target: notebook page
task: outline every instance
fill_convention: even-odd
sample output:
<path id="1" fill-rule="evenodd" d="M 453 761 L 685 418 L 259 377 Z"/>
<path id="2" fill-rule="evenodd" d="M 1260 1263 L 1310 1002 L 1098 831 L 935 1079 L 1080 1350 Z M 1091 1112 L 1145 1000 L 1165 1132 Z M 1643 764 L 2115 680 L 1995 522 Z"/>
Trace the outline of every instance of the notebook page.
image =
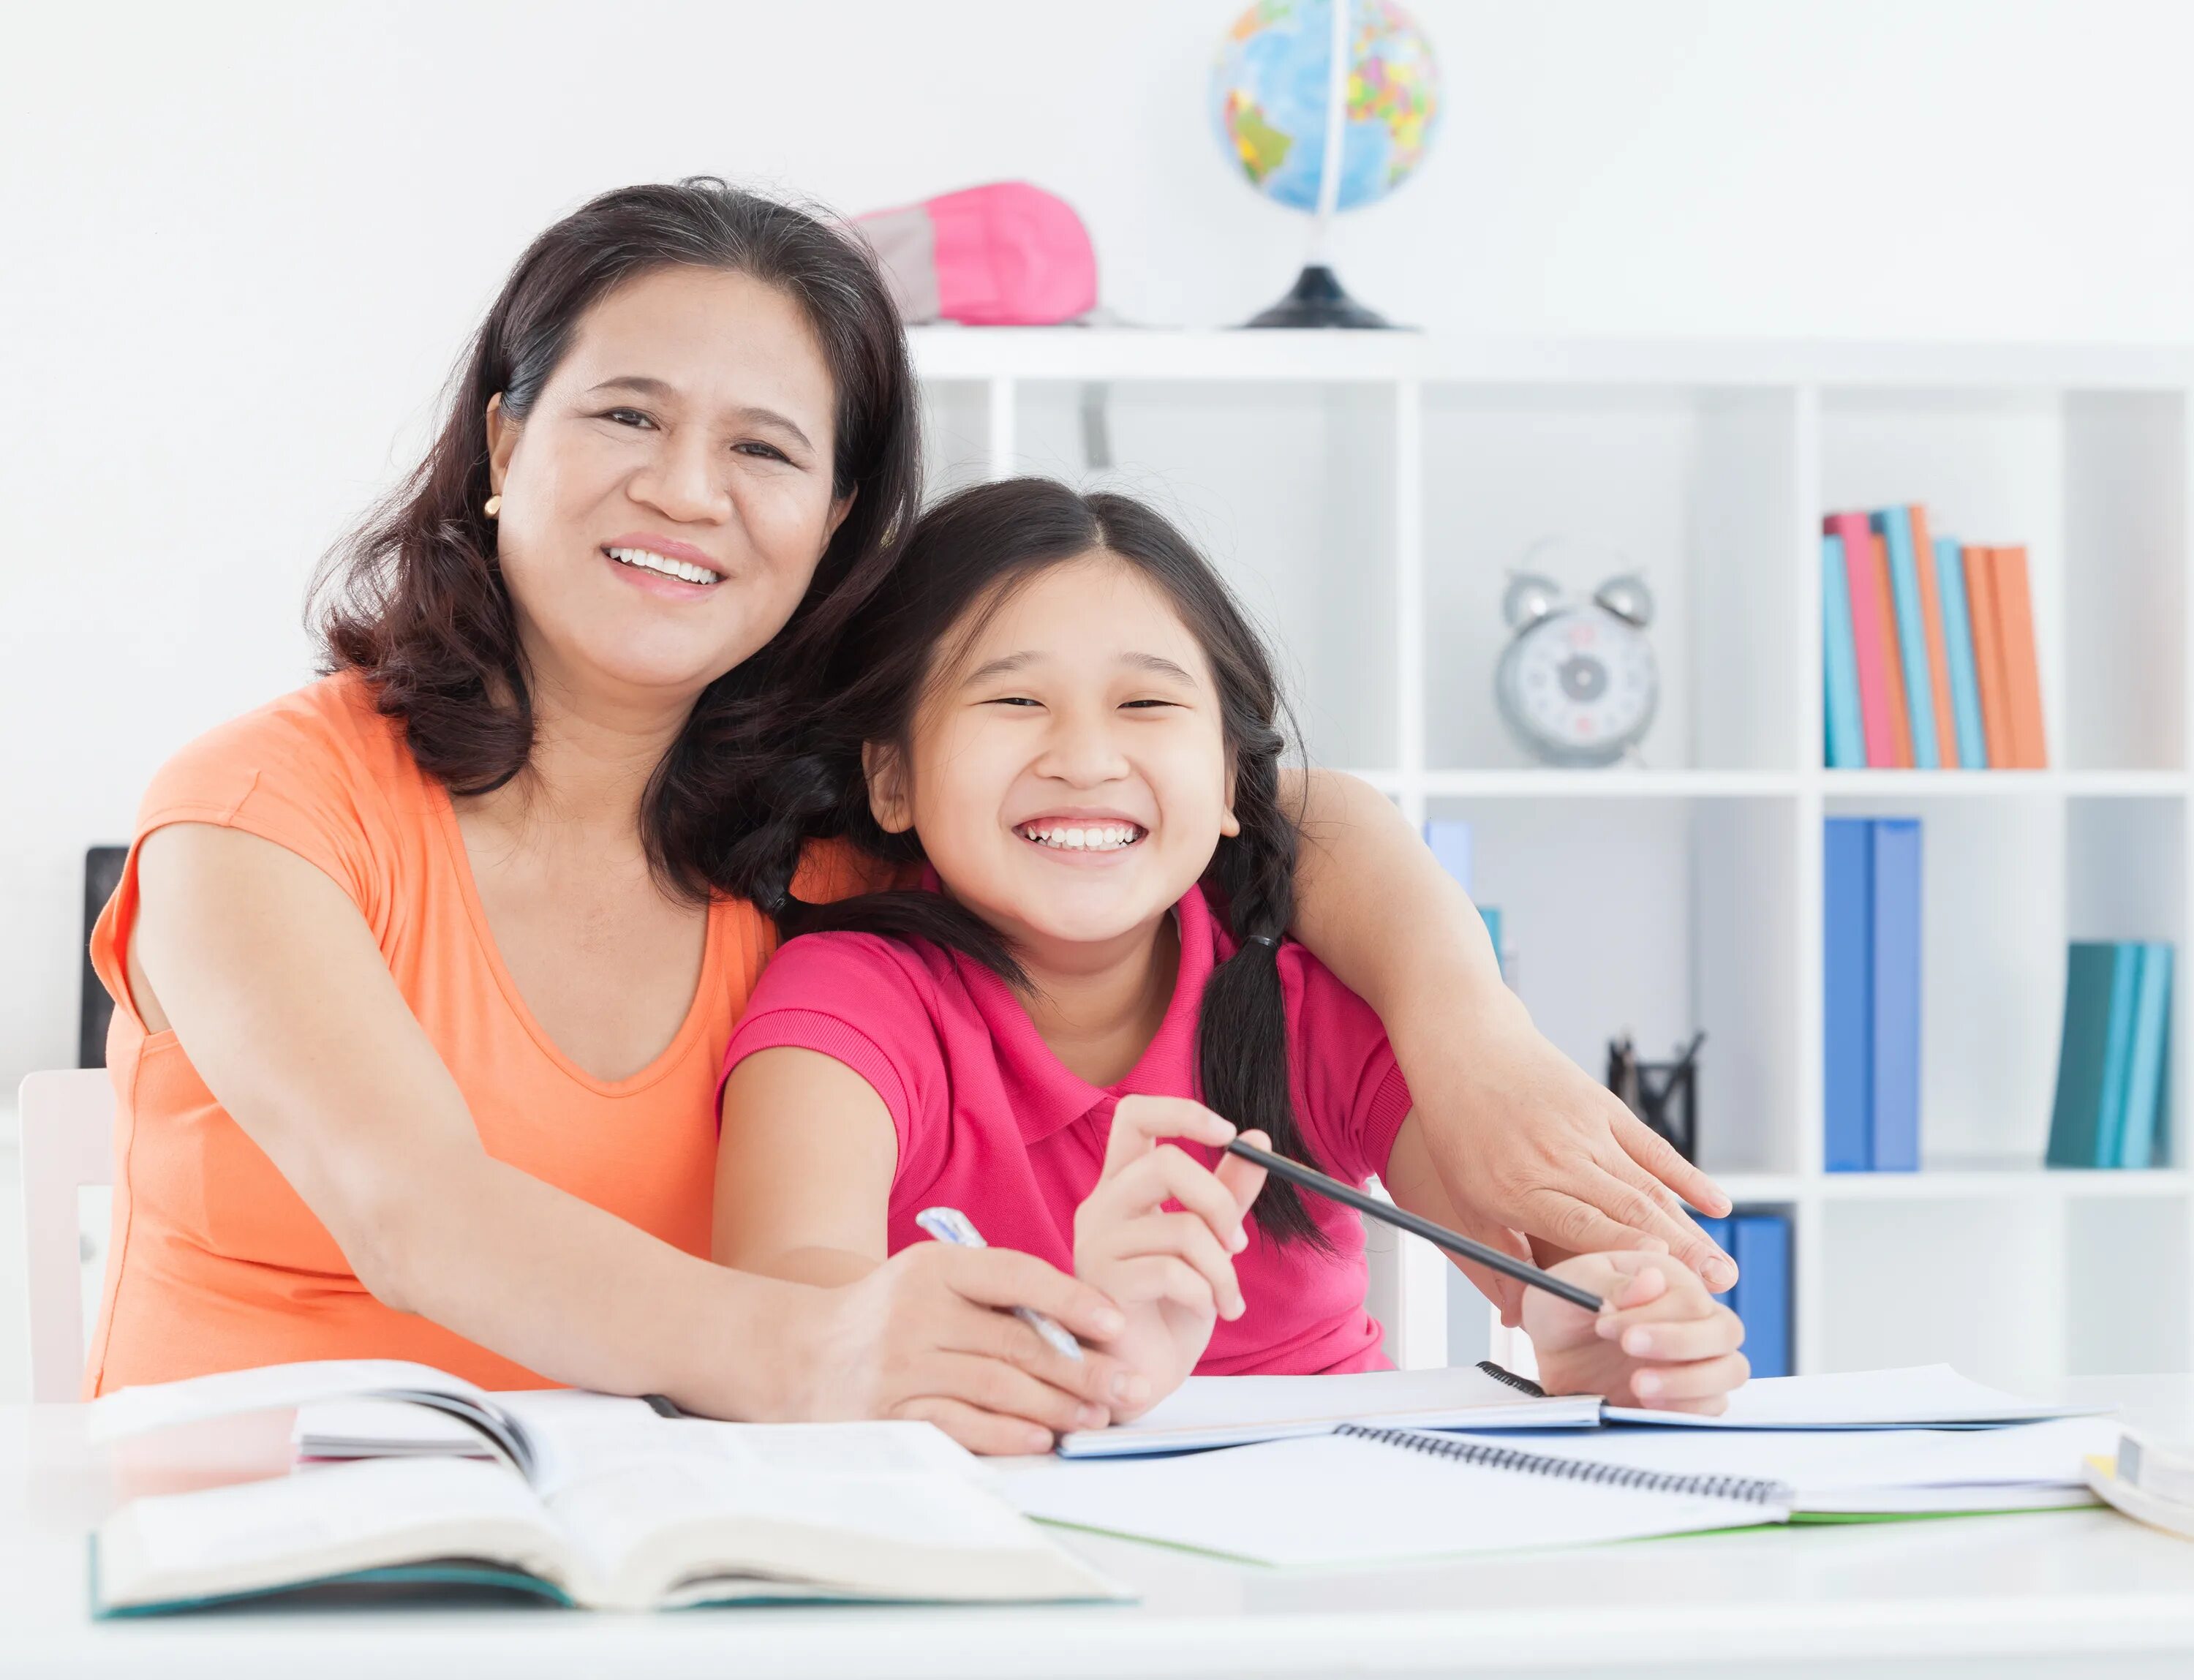
<path id="1" fill-rule="evenodd" d="M 1395 1445 L 1325 1434 L 1176 1458 L 1045 1461 L 999 1467 L 996 1478 L 1007 1498 L 1026 1514 L 1044 1520 L 1284 1567 L 1361 1565 L 1531 1548 L 1572 1545 L 1781 1521 L 1788 1512 L 1775 1505 L 1597 1485 L 1458 1464 Z"/>
<path id="2" fill-rule="evenodd" d="M 1592 1396 L 1539 1398 L 1473 1366 L 1444 1369 L 1312 1376 L 1193 1377 L 1135 1421 L 1100 1430 L 1071 1432 L 1059 1442 L 1061 1456 L 1079 1457 L 1174 1451 L 1325 1432 L 1343 1421 L 1433 1428 L 1585 1427 L 1598 1422 L 1600 1403 Z"/>
<path id="3" fill-rule="evenodd" d="M 1982 1426 L 2065 1417 L 2102 1415 L 2109 1407 L 2061 1406 L 2031 1401 L 1973 1381 L 1946 1364 L 1877 1371 L 1758 1379 L 1732 1394 L 1726 1412 L 1716 1417 L 1611 1406 L 1604 1408 L 1606 1420 L 1714 1430 Z"/>
<path id="4" fill-rule="evenodd" d="M 1461 1436 L 1542 1454 L 1680 1475 L 1719 1475 L 1774 1480 L 1795 1487 L 1798 1510 L 1932 1510 L 1990 1505 L 1986 1490 L 2081 1487 L 2084 1456 L 2113 1450 L 2118 1426 L 2105 1419 L 2080 1418 L 1981 1430 L 1915 1430 L 1694 1431 L 1615 1424 L 1588 1434 L 1568 1430 Z"/>

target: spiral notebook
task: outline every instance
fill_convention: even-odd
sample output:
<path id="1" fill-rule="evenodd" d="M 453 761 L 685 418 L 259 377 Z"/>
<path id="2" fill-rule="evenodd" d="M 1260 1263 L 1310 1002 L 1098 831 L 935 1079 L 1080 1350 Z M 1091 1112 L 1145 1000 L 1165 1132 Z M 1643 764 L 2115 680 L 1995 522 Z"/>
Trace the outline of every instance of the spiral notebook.
<path id="1" fill-rule="evenodd" d="M 1792 1489 L 1772 1479 L 1705 1473 L 1671 1473 L 1411 1430 L 1349 1424 L 1328 1433 L 1178 1458 L 1028 1461 L 993 1473 L 1006 1499 L 1037 1520 L 1277 1567 L 1333 1567 L 1582 1545 L 1788 1522 Z"/>

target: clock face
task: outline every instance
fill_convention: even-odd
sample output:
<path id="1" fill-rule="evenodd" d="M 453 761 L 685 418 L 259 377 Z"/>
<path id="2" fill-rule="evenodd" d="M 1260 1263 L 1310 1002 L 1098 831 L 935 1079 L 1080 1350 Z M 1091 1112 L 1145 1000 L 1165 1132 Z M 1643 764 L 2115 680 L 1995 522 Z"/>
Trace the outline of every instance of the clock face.
<path id="1" fill-rule="evenodd" d="M 1505 651 L 1496 676 L 1496 695 L 1506 720 L 1531 751 L 1554 764 L 1609 764 L 1645 734 L 1657 702 L 1657 675 L 1650 643 L 1639 629 L 1594 607 L 1556 612 L 1525 629 Z"/>

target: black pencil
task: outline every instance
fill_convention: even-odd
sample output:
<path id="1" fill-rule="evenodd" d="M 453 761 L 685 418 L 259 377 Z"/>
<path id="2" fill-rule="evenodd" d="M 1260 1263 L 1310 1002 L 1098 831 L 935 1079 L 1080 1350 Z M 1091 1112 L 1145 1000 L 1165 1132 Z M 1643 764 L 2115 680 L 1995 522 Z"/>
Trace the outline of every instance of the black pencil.
<path id="1" fill-rule="evenodd" d="M 1273 1175 L 1357 1210 L 1361 1213 L 1421 1237 L 1456 1255 L 1544 1291 L 1596 1314 L 1606 1309 L 1607 1303 L 1588 1290 L 1559 1279 L 1535 1266 L 1383 1201 L 1299 1163 L 1237 1139 L 1226 1145 L 1226 1151 L 1257 1164 Z"/>

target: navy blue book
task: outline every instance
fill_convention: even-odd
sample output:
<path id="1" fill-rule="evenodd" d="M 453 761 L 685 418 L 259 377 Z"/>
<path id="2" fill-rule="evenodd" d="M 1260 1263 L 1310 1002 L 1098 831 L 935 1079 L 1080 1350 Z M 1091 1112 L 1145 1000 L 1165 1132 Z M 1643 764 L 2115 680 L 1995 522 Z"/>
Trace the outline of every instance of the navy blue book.
<path id="1" fill-rule="evenodd" d="M 1790 1225 L 1786 1216 L 1766 1214 L 1739 1214 L 1734 1218 L 1735 1242 L 1733 1255 L 1740 1270 L 1736 1309 L 1745 1327 L 1744 1349 L 1755 1378 L 1788 1376 L 1792 1373 Z"/>
<path id="2" fill-rule="evenodd" d="M 1832 818 L 1824 822 L 1824 1165 L 1828 1171 L 1864 1171 L 1871 1167 L 1873 1066 L 1872 945 L 1874 849 L 1871 826 L 1866 820 Z"/>
<path id="3" fill-rule="evenodd" d="M 1921 831 L 1918 820 L 1881 818 L 1872 823 L 1872 1042 L 1869 1156 L 1873 1171 L 1910 1171 L 1918 1170 L 1921 1063 Z"/>

